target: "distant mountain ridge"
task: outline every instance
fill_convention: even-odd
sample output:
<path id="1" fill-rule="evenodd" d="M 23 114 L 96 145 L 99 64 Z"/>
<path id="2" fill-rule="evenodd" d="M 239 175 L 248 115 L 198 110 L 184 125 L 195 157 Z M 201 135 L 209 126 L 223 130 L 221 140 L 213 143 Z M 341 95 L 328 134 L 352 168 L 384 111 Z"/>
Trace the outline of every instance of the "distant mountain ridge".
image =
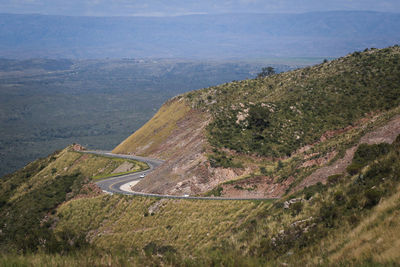
<path id="1" fill-rule="evenodd" d="M 175 57 L 186 58 L 236 58 L 293 57 L 303 56 L 314 57 L 335 57 L 342 56 L 352 51 L 372 47 L 380 48 L 399 43 L 400 14 L 360 11 L 336 11 L 334 12 L 318 12 L 299 14 L 232 14 L 210 15 L 192 15 L 172 17 L 79 17 L 32 15 L 0 14 L 0 57 L 19 58 L 45 57 L 50 58 L 87 58 L 156 57 L 171 58 Z"/>

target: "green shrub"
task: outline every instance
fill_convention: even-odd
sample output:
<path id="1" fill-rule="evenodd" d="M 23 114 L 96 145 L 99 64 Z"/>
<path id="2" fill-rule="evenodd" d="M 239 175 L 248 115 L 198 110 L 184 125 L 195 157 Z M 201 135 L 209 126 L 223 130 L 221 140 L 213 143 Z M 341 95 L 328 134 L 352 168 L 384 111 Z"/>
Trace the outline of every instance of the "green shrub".
<path id="1" fill-rule="evenodd" d="M 284 166 L 281 160 L 278 161 L 277 170 L 281 170 Z"/>
<path id="2" fill-rule="evenodd" d="M 357 149 L 355 153 L 351 164 L 346 168 L 347 172 L 351 175 L 354 175 L 360 172 L 362 168 L 368 164 L 370 162 L 380 157 L 381 156 L 388 154 L 390 150 L 390 144 L 384 143 L 380 143 L 382 144 L 375 144 L 371 145 L 365 144 L 361 144 Z"/>
<path id="3" fill-rule="evenodd" d="M 375 188 L 370 188 L 372 189 L 368 189 L 364 194 L 364 195 L 366 199 L 364 206 L 364 208 L 371 208 L 378 204 L 382 196 L 382 192 Z"/>
<path id="4" fill-rule="evenodd" d="M 221 186 L 217 186 L 217 187 L 213 189 L 206 194 L 206 196 L 214 196 L 218 197 L 222 195 L 223 189 Z"/>
<path id="5" fill-rule="evenodd" d="M 334 199 L 337 205 L 342 205 L 344 204 L 346 199 L 344 193 L 341 191 L 336 191 L 334 194 Z"/>
<path id="6" fill-rule="evenodd" d="M 221 151 L 214 150 L 214 153 L 208 156 L 208 161 L 210 162 L 210 166 L 215 168 L 219 167 L 228 168 L 243 168 L 243 166 L 241 163 L 233 161 L 233 157 L 228 156 L 225 152 Z"/>
<path id="7" fill-rule="evenodd" d="M 327 184 L 332 185 L 336 185 L 341 179 L 342 177 L 343 179 L 343 175 L 341 174 L 335 174 L 337 175 L 332 175 L 327 178 Z"/>
<path id="8" fill-rule="evenodd" d="M 4 242 L 12 242 L 16 249 L 26 252 L 35 251 L 40 247 L 48 251 L 51 251 L 56 248 L 63 249 L 66 247 L 60 247 L 46 223 L 41 223 L 46 214 L 51 213 L 60 204 L 65 201 L 68 193 L 73 192 L 73 188 L 77 185 L 83 183 L 83 176 L 79 173 L 75 173 L 69 175 L 57 176 L 52 180 L 46 182 L 38 188 L 27 193 L 9 205 L 0 210 L 0 225 L 7 225 L 3 229 L 2 238 L 0 245 Z M 43 240 L 47 240 L 45 243 L 41 243 Z M 83 241 L 78 244 L 81 246 Z"/>
<path id="9" fill-rule="evenodd" d="M 292 204 L 291 203 L 290 207 L 293 216 L 297 215 L 302 211 L 303 207 L 303 203 L 301 202 L 297 202 Z"/>
<path id="10" fill-rule="evenodd" d="M 242 186 L 236 185 L 233 187 L 238 190 L 244 190 L 244 188 Z"/>
<path id="11" fill-rule="evenodd" d="M 307 201 L 308 200 L 313 196 L 316 194 L 314 193 L 320 193 L 326 190 L 326 186 L 324 185 L 320 182 L 317 183 L 317 184 L 306 187 L 303 190 L 304 197 Z"/>
<path id="12" fill-rule="evenodd" d="M 339 214 L 338 210 L 336 206 L 332 204 L 324 203 L 321 207 L 319 211 L 319 217 L 326 227 L 331 228 L 335 226 L 336 219 L 338 218 L 340 213 Z"/>
<path id="13" fill-rule="evenodd" d="M 350 175 L 354 175 L 360 172 L 360 171 L 363 167 L 363 165 L 359 163 L 353 162 L 346 168 L 346 170 Z"/>
<path id="14" fill-rule="evenodd" d="M 261 168 L 260 166 L 260 173 L 264 175 L 267 175 L 268 173 L 266 168 L 262 166 Z"/>
<path id="15" fill-rule="evenodd" d="M 359 204 L 359 196 L 357 195 L 353 195 L 346 204 L 346 208 L 350 210 L 353 209 L 358 209 L 360 205 Z"/>
<path id="16" fill-rule="evenodd" d="M 383 155 L 385 155 L 389 153 L 390 149 L 390 144 L 385 143 L 381 143 L 379 144 L 374 144 L 370 145 L 366 144 L 361 144 L 357 149 L 354 155 L 353 161 L 351 162 L 361 164 L 359 165 L 364 166 L 369 162 Z"/>
<path id="17" fill-rule="evenodd" d="M 287 73 L 274 75 L 263 79 L 248 80 L 232 84 L 224 84 L 214 88 L 216 93 L 216 102 L 207 106 L 207 110 L 212 114 L 213 120 L 207 127 L 209 143 L 216 148 L 224 147 L 243 153 L 275 157 L 290 155 L 297 149 L 307 144 L 315 143 L 325 131 L 341 129 L 364 117 L 366 113 L 387 110 L 396 107 L 400 104 L 400 95 L 398 91 L 398 86 L 400 79 L 398 64 L 400 57 L 398 53 L 381 50 L 371 54 L 358 52 L 349 57 L 331 61 L 329 65 L 311 67 Z M 374 157 L 374 153 L 385 153 L 384 149 L 385 145 L 379 145 L 370 156 L 362 154 L 362 146 L 359 152 L 362 159 L 367 160 Z M 198 97 L 203 99 L 209 89 L 198 92 Z M 247 115 L 244 120 L 237 121 L 239 113 Z"/>

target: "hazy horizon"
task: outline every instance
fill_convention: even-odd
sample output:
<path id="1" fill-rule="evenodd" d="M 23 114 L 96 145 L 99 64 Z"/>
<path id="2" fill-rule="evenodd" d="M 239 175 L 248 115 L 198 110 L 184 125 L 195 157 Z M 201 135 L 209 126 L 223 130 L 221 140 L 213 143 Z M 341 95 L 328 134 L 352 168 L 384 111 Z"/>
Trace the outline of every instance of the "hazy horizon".
<path id="1" fill-rule="evenodd" d="M 300 14 L 298 13 L 333 11 L 374 11 L 381 12 L 400 13 L 400 1 L 392 0 L 375 1 L 371 0 L 358 0 L 354 1 L 342 0 L 333 1 L 319 0 L 275 0 L 271 1 L 253 0 L 224 0 L 216 2 L 211 0 L 199 1 L 193 1 L 173 0 L 166 2 L 159 0 L 136 1 L 118 0 L 73 0 L 69 1 L 51 0 L 3 0 L 0 4 L 1 13 L 24 14 L 59 15 L 78 16 L 174 16 L 200 14 L 248 13 L 261 13 L 265 14 L 282 13 L 289 13 Z"/>
<path id="2" fill-rule="evenodd" d="M 77 17 L 100 18 L 127 18 L 131 17 L 133 18 L 137 17 L 150 18 L 159 18 L 180 17 L 202 15 L 216 16 L 231 15 L 292 15 L 313 14 L 317 13 L 354 12 L 363 12 L 378 13 L 387 14 L 400 15 L 400 11 L 398 12 L 381 11 L 371 10 L 343 10 L 339 9 L 337 10 L 311 11 L 297 12 L 234 12 L 210 13 L 201 13 L 201 12 L 165 14 L 153 13 L 148 13 L 128 15 L 86 15 L 64 14 L 55 14 L 33 13 L 22 13 L 4 12 L 0 12 L 0 15 L 35 15 L 39 16 L 70 17 Z"/>

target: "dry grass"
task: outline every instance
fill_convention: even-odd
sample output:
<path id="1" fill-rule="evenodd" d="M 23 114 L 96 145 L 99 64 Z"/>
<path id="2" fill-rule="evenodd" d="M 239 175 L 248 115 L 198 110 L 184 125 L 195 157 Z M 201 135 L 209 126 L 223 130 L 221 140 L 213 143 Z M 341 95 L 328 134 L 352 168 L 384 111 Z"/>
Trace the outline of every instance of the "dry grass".
<path id="1" fill-rule="evenodd" d="M 332 243 L 328 249 L 334 253 L 329 258 L 331 262 L 354 260 L 362 260 L 371 259 L 375 262 L 383 263 L 396 262 L 400 262 L 400 187 L 398 187 L 397 193 L 387 199 L 382 201 L 374 210 L 371 215 L 363 220 L 356 228 L 337 237 L 337 239 L 331 239 Z"/>
<path id="2" fill-rule="evenodd" d="M 67 175 L 79 172 L 85 177 L 91 179 L 108 176 L 117 168 L 128 160 L 117 158 L 106 157 L 88 154 L 84 154 L 73 151 L 68 147 L 54 155 L 56 159 L 43 168 L 40 172 L 30 178 L 24 183 L 20 184 L 15 193 L 10 199 L 10 201 L 14 201 L 25 194 L 31 192 L 31 191 L 41 187 L 45 183 L 53 179 L 59 175 Z M 128 161 L 134 164 L 133 170 L 137 171 L 148 168 L 147 164 L 132 160 Z"/>
<path id="3" fill-rule="evenodd" d="M 158 210 L 153 215 L 149 213 L 148 208 L 161 200 L 156 199 L 135 197 L 107 196 L 103 195 L 92 199 L 80 199 L 71 201 L 61 206 L 58 210 L 58 215 L 61 219 L 54 232 L 61 232 L 67 230 L 84 233 L 89 232 L 89 238 L 94 245 L 105 249 L 112 250 L 113 246 L 122 245 L 126 251 L 135 248 L 142 248 L 150 242 L 155 242 L 162 245 L 171 245 L 179 251 L 186 254 L 201 249 L 208 248 L 225 240 L 229 240 L 232 235 L 232 229 L 239 227 L 244 220 L 251 218 L 253 213 L 270 206 L 268 202 L 263 203 L 228 201 L 163 200 Z"/>
<path id="4" fill-rule="evenodd" d="M 151 120 L 150 120 L 142 127 L 130 136 L 114 149 L 113 153 L 127 154 L 131 153 L 139 155 L 147 156 L 162 143 L 166 141 L 176 127 L 177 122 L 185 116 L 189 112 L 190 108 L 184 101 L 182 98 L 176 98 L 164 104 Z"/>
<path id="5" fill-rule="evenodd" d="M 84 250 L 78 253 L 71 255 L 49 254 L 40 253 L 24 255 L 0 255 L 0 266 L 5 267 L 15 267 L 20 266 L 33 267 L 37 266 L 46 267 L 51 267 L 55 266 L 64 267 L 62 266 L 69 267 L 77 266 L 82 267 L 105 266 L 113 266 L 120 267 L 129 266 L 148 266 L 155 265 L 157 261 L 152 262 L 151 259 L 148 259 L 134 255 L 129 255 L 121 254 L 114 255 L 90 249 L 88 250 Z"/>

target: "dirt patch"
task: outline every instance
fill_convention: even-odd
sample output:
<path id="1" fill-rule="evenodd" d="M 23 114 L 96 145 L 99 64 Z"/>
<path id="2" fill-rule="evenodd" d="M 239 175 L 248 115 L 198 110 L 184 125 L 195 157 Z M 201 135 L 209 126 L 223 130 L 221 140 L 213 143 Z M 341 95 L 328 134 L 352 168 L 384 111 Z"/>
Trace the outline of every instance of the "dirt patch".
<path id="1" fill-rule="evenodd" d="M 400 115 L 398 115 L 388 123 L 384 126 L 377 129 L 367 134 L 361 138 L 360 143 L 360 144 L 364 143 L 369 144 L 377 144 L 385 142 L 390 144 L 393 143 L 396 138 L 400 133 Z"/>
<path id="2" fill-rule="evenodd" d="M 73 199 L 87 198 L 91 198 L 99 195 L 103 193 L 101 189 L 96 184 L 92 183 L 88 183 L 84 185 L 83 185 L 78 195 L 74 196 Z M 68 194 L 67 196 L 67 200 L 69 198 Z"/>
<path id="3" fill-rule="evenodd" d="M 300 184 L 293 188 L 292 192 L 298 191 L 307 186 L 313 185 L 319 182 L 326 183 L 328 177 L 332 175 L 344 173 L 347 167 L 351 162 L 354 156 L 354 154 L 360 144 L 377 144 L 385 142 L 391 144 L 396 138 L 400 133 L 400 116 L 397 116 L 391 120 L 384 126 L 378 128 L 368 133 L 360 139 L 360 141 L 358 145 L 351 148 L 347 149 L 343 158 L 338 160 L 331 165 L 323 167 L 317 170 L 309 176 L 304 179 Z"/>
<path id="4" fill-rule="evenodd" d="M 314 159 L 309 160 L 303 163 L 301 167 L 305 168 L 306 167 L 310 167 L 316 165 L 321 166 L 325 164 L 334 158 L 337 154 L 337 152 L 335 151 L 333 151 L 329 153 L 324 157 L 322 157 Z M 308 158 L 319 155 L 317 154 L 319 153 L 312 153 L 314 154 L 306 155 L 305 158 Z"/>
<path id="5" fill-rule="evenodd" d="M 81 156 L 73 162 L 73 163 L 70 167 L 70 168 L 76 166 L 78 164 L 83 162 L 89 158 L 89 155 L 87 154 L 85 154 Z"/>
<path id="6" fill-rule="evenodd" d="M 177 122 L 177 127 L 168 139 L 154 150 L 150 157 L 159 158 L 167 158 L 166 162 L 133 187 L 134 191 L 162 194 L 181 195 L 187 194 L 192 195 L 200 194 L 209 191 L 219 184 L 238 177 L 251 171 L 250 169 L 235 169 L 213 168 L 209 164 L 206 153 L 206 149 L 209 145 L 205 133 L 205 128 L 208 124 L 210 119 L 209 115 L 196 110 L 190 110 L 187 116 Z"/>
<path id="7" fill-rule="evenodd" d="M 135 165 L 133 163 L 125 161 L 126 162 L 124 162 L 112 172 L 112 174 L 119 173 L 128 172 L 132 170 Z"/>
<path id="8" fill-rule="evenodd" d="M 133 187 L 134 191 L 164 194 L 193 194 L 201 190 L 201 184 L 206 184 L 209 180 L 209 174 L 205 165 L 207 158 L 203 155 L 206 142 L 204 130 L 209 120 L 207 114 L 194 110 L 190 110 L 186 116 L 177 122 L 177 127 L 165 141 L 155 148 L 149 156 L 155 158 L 167 158 L 166 162 Z"/>
<path id="9" fill-rule="evenodd" d="M 341 129 L 325 131 L 322 135 L 318 141 L 312 144 L 306 145 L 297 150 L 294 154 L 296 155 L 301 154 L 303 154 L 318 144 L 334 137 L 338 135 L 346 133 L 354 129 L 356 129 L 362 127 L 367 123 L 370 121 L 374 121 L 380 115 L 376 115 L 376 114 L 372 112 L 368 114 L 366 114 L 366 117 L 360 119 L 354 123 L 353 124 Z M 311 157 L 310 154 L 309 157 Z"/>
<path id="10" fill-rule="evenodd" d="M 79 144 L 74 144 L 72 147 L 73 150 L 76 151 L 82 151 L 86 150 L 86 148 Z"/>
<path id="11" fill-rule="evenodd" d="M 327 178 L 332 175 L 344 173 L 347 167 L 351 162 L 353 158 L 355 152 L 357 148 L 357 146 L 356 146 L 346 150 L 345 156 L 341 159 L 337 160 L 334 164 L 327 166 L 321 168 L 317 170 L 309 176 L 304 179 L 300 184 L 295 187 L 292 191 L 297 191 L 307 186 L 313 185 L 319 182 L 326 183 Z"/>
<path id="12" fill-rule="evenodd" d="M 247 179 L 238 181 L 228 184 L 221 185 L 223 189 L 222 194 L 223 197 L 253 198 L 278 198 L 282 196 L 286 191 L 290 184 L 294 181 L 294 177 L 290 177 L 282 182 L 275 182 L 273 178 L 264 176 L 256 176 Z"/>

